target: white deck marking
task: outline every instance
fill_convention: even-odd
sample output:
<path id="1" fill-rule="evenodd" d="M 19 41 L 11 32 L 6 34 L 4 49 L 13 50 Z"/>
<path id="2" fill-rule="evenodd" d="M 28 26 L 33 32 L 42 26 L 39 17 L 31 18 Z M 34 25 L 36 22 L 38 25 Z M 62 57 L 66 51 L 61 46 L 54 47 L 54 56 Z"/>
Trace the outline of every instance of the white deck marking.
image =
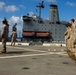
<path id="1" fill-rule="evenodd" d="M 47 52 L 49 51 L 45 51 L 34 49 L 23 48 L 17 47 L 12 47 L 8 46 L 7 48 L 12 48 L 17 49 L 21 49 L 25 50 L 30 51 L 42 52 Z"/>
<path id="2" fill-rule="evenodd" d="M 37 54 L 31 54 L 25 55 L 21 55 L 9 56 L 0 57 L 0 59 L 3 59 L 14 58 L 26 57 L 33 56 L 41 56 L 46 55 L 53 54 L 53 52 L 49 53 L 45 53 Z"/>
<path id="3" fill-rule="evenodd" d="M 68 56 L 69 55 L 64 52 L 59 52 L 55 54 L 62 55 Z"/>
<path id="4" fill-rule="evenodd" d="M 28 51 L 36 51 L 36 52 L 42 52 L 38 54 L 28 54 L 28 55 L 1 56 L 0 59 L 9 59 L 10 58 L 30 57 L 30 56 L 44 56 L 44 55 L 51 55 L 52 54 L 53 55 L 53 54 L 56 54 L 56 55 L 64 55 L 64 56 L 68 56 L 66 53 L 66 52 L 50 52 L 47 50 L 48 51 L 36 50 L 36 49 L 20 48 L 20 47 L 10 47 L 9 45 L 8 48 L 14 48 L 14 49 L 23 49 L 23 50 L 28 50 Z M 43 53 L 42 53 L 43 52 Z"/>
<path id="5" fill-rule="evenodd" d="M 0 59 L 4 59 L 15 58 L 25 57 L 36 56 L 40 56 L 49 55 L 53 54 L 52 55 L 54 54 L 61 55 L 69 56 L 66 54 L 64 54 L 56 52 L 57 53 L 53 52 L 48 52 L 46 53 L 34 54 L 22 55 L 18 55 L 10 56 L 6 56 L 0 57 Z"/>

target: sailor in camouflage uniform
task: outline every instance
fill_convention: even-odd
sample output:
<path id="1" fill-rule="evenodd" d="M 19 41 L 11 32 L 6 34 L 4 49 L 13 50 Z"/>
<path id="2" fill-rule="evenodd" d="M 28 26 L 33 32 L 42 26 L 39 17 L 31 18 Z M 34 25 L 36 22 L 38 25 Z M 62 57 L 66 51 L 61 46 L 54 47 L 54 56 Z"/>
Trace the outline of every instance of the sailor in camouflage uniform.
<path id="1" fill-rule="evenodd" d="M 8 20 L 6 18 L 5 16 L 3 22 L 4 20 L 7 26 L 7 41 L 9 41 L 8 37 L 9 33 L 9 27 Z"/>
<path id="2" fill-rule="evenodd" d="M 11 46 L 14 45 L 15 46 L 16 39 L 17 37 L 17 28 L 16 27 L 17 23 L 15 23 L 15 24 L 12 28 L 11 39 Z"/>
<path id="3" fill-rule="evenodd" d="M 75 56 L 75 60 L 76 58 L 76 27 L 75 20 L 73 19 L 71 19 L 71 21 L 72 27 L 71 25 L 72 30 L 72 34 L 71 37 L 72 35 L 71 44 L 71 49 L 73 50 L 71 50 Z"/>
<path id="4" fill-rule="evenodd" d="M 6 21 L 2 21 L 3 24 L 2 29 L 2 44 L 3 48 L 1 52 L 0 53 L 6 53 L 6 45 L 7 37 L 8 33 L 7 35 L 8 31 L 8 28 L 6 24 Z"/>
<path id="5" fill-rule="evenodd" d="M 76 24 L 74 22 L 76 21 L 73 19 L 71 19 L 70 24 L 71 22 L 71 27 L 69 31 L 65 31 L 67 32 L 66 38 L 67 40 L 67 42 L 66 40 L 67 46 L 69 50 L 67 50 L 67 52 L 69 56 L 72 60 L 76 61 Z M 69 37 L 69 39 L 67 39 L 67 38 Z M 67 28 L 67 30 L 68 30 L 68 29 Z"/>
<path id="6" fill-rule="evenodd" d="M 71 50 L 71 52 L 75 52 L 75 48 L 76 50 L 75 46 L 76 34 L 76 24 L 74 22 L 76 21 L 73 19 L 72 18 L 70 22 L 71 24 L 71 34 L 70 38 L 71 36 L 70 40 L 71 46 L 70 44 Z"/>

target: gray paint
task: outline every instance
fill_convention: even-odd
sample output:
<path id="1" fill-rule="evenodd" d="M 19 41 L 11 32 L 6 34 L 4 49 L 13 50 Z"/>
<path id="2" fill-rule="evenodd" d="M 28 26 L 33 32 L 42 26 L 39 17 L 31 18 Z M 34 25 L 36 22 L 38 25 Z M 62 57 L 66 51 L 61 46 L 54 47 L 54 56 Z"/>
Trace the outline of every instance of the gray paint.
<path id="1" fill-rule="evenodd" d="M 47 31 L 53 34 L 50 35 L 53 37 L 54 41 L 59 41 L 57 40 L 64 41 L 64 32 L 66 31 L 66 27 L 65 23 L 68 23 L 66 22 L 60 22 L 59 19 L 58 11 L 58 7 L 50 6 L 51 14 L 50 12 L 51 17 L 50 15 L 49 20 L 46 20 L 38 18 L 38 16 L 33 16 L 31 17 L 27 16 L 28 20 L 29 19 L 31 20 L 27 23 L 25 20 L 25 17 L 23 17 L 23 31 L 35 31 L 33 32 L 37 31 L 41 31 L 44 32 L 45 31 L 46 32 Z M 40 23 L 37 21 L 42 21 L 42 23 Z M 54 24 L 49 24 L 53 22 L 54 22 Z M 55 23 L 57 22 L 61 23 L 59 24 Z M 55 9 L 57 11 L 54 13 Z M 53 9 L 54 11 L 52 11 Z"/>

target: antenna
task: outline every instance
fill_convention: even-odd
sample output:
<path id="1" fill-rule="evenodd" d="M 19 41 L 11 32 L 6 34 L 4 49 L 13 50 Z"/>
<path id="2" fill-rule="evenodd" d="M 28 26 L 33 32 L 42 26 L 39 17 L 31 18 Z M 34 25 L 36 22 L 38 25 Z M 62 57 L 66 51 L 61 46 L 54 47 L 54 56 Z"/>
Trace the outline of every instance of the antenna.
<path id="1" fill-rule="evenodd" d="M 36 6 L 38 9 L 39 7 L 39 18 L 41 18 L 41 9 L 44 8 L 44 0 L 41 0 L 43 1 Z"/>

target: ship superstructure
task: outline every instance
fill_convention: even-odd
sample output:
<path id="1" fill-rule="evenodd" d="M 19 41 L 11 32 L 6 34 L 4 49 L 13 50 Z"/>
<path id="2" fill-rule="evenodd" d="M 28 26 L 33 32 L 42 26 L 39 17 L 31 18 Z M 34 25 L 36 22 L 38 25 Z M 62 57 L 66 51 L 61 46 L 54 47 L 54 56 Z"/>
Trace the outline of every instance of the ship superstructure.
<path id="1" fill-rule="evenodd" d="M 24 40 L 31 41 L 31 40 L 34 41 L 40 41 L 38 40 L 45 41 L 64 41 L 64 33 L 66 30 L 66 24 L 69 24 L 66 22 L 60 22 L 59 18 L 58 7 L 57 5 L 52 4 L 51 3 L 50 8 L 49 20 L 42 19 L 41 16 L 41 8 L 45 6 L 40 7 L 42 6 L 39 7 L 38 5 L 39 9 L 40 8 L 39 16 L 35 16 L 35 15 L 31 17 L 28 15 L 24 15 L 23 18 L 23 31 L 22 35 Z"/>

